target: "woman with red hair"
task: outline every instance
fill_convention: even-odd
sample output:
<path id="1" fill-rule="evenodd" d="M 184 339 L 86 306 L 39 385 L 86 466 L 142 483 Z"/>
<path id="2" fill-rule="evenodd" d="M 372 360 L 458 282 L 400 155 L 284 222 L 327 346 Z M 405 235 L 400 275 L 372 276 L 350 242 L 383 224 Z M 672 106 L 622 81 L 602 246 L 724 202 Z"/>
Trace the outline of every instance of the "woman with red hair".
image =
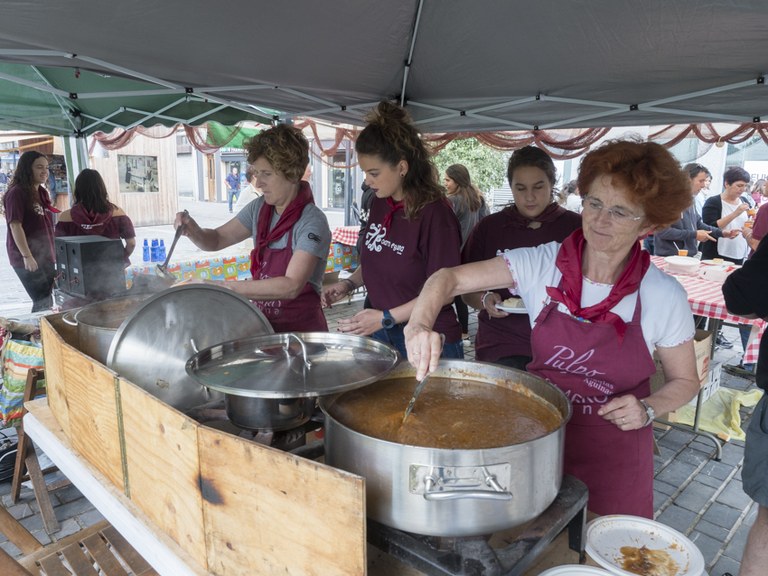
<path id="1" fill-rule="evenodd" d="M 492 259 L 438 271 L 429 278 L 416 303 L 405 331 L 409 361 L 417 368 L 417 379 L 436 368 L 441 337 L 430 328 L 439 309 L 457 294 L 514 287 L 530 312 L 532 359 L 527 371 L 553 382 L 568 396 L 574 410 L 565 433 L 564 470 L 588 484 L 590 510 L 598 514 L 630 514 L 653 517 L 653 438 L 651 425 L 655 414 L 677 409 L 695 396 L 699 387 L 693 346 L 694 322 L 684 289 L 675 279 L 655 268 L 639 239 L 678 220 L 681 212 L 691 203 L 689 180 L 671 154 L 660 145 L 648 142 L 614 141 L 588 153 L 581 164 L 577 185 L 583 194 L 582 228 L 561 241 L 510 250 Z M 656 371 L 652 353 L 658 353 L 667 383 L 651 395 L 650 378 Z"/>

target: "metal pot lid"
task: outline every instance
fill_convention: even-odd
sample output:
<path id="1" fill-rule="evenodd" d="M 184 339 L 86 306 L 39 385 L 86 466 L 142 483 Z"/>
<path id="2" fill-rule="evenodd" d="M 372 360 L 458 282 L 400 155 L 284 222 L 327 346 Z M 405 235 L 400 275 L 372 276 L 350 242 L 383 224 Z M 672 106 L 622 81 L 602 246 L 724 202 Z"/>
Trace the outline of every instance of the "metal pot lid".
<path id="1" fill-rule="evenodd" d="M 372 383 L 388 373 L 397 363 L 399 358 L 395 349 L 388 345 L 366 337 L 324 332 L 274 334 L 224 342 L 201 351 L 190 358 L 186 365 L 187 372 L 204 386 L 231 395 L 267 398 L 294 398 L 322 396 L 353 389 Z"/>
<path id="2" fill-rule="evenodd" d="M 222 341 L 262 334 L 272 334 L 274 330 L 260 310 L 248 300 L 225 288 L 203 284 L 175 286 L 148 299 L 123 322 L 113 338 L 107 357 L 107 366 L 119 374 L 175 408 L 184 411 L 221 397 L 219 393 L 212 392 L 188 375 L 184 365 L 193 354 Z"/>

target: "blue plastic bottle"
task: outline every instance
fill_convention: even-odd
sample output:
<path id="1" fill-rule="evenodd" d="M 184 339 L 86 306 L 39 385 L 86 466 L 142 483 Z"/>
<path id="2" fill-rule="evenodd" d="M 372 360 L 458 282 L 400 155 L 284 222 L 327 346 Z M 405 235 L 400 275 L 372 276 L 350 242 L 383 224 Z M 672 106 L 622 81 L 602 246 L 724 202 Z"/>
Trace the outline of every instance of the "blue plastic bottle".
<path id="1" fill-rule="evenodd" d="M 147 239 L 144 239 L 143 244 L 143 261 L 145 262 L 149 262 L 151 257 L 149 244 Z"/>
<path id="2" fill-rule="evenodd" d="M 155 262 L 159 260 L 158 255 L 159 244 L 158 239 L 152 239 L 151 244 L 151 262 Z"/>
<path id="3" fill-rule="evenodd" d="M 165 261 L 166 257 L 166 248 L 164 244 L 164 240 L 160 239 L 159 243 L 158 254 L 158 261 L 163 262 Z"/>

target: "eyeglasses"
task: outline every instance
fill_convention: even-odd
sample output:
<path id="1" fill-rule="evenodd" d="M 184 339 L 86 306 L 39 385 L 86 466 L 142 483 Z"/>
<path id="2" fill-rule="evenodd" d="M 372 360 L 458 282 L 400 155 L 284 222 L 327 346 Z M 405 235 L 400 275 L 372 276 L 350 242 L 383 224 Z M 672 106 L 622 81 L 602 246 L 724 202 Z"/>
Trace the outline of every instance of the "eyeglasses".
<path id="1" fill-rule="evenodd" d="M 606 208 L 600 200 L 587 196 L 582 199 L 582 205 L 583 211 L 591 212 L 598 215 L 604 210 L 606 210 L 610 220 L 618 224 L 628 224 L 631 222 L 641 220 L 644 216 L 636 216 L 624 208 L 618 207 Z"/>

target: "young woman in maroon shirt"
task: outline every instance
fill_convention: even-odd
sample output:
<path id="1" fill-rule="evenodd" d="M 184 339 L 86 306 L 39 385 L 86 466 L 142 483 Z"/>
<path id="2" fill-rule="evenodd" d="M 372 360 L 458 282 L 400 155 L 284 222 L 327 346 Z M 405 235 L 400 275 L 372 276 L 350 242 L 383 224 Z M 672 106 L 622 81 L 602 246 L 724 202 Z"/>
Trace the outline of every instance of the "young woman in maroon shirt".
<path id="1" fill-rule="evenodd" d="M 404 109 L 387 102 L 381 102 L 368 118 L 368 124 L 355 141 L 359 164 L 366 174 L 366 182 L 375 192 L 360 258 L 361 264 L 350 277 L 327 288 L 324 295 L 327 304 L 332 304 L 363 284 L 367 287 L 370 306 L 351 317 L 339 321 L 339 330 L 346 333 L 369 336 L 392 345 L 405 357 L 403 327 L 408 320 L 414 303 L 425 281 L 434 271 L 460 263 L 461 234 L 458 221 L 437 180 L 437 173 L 429 158 L 429 152 Z M 453 308 L 450 304 L 442 307 L 434 326 L 444 337 L 443 358 L 463 358 L 462 332 Z"/>

